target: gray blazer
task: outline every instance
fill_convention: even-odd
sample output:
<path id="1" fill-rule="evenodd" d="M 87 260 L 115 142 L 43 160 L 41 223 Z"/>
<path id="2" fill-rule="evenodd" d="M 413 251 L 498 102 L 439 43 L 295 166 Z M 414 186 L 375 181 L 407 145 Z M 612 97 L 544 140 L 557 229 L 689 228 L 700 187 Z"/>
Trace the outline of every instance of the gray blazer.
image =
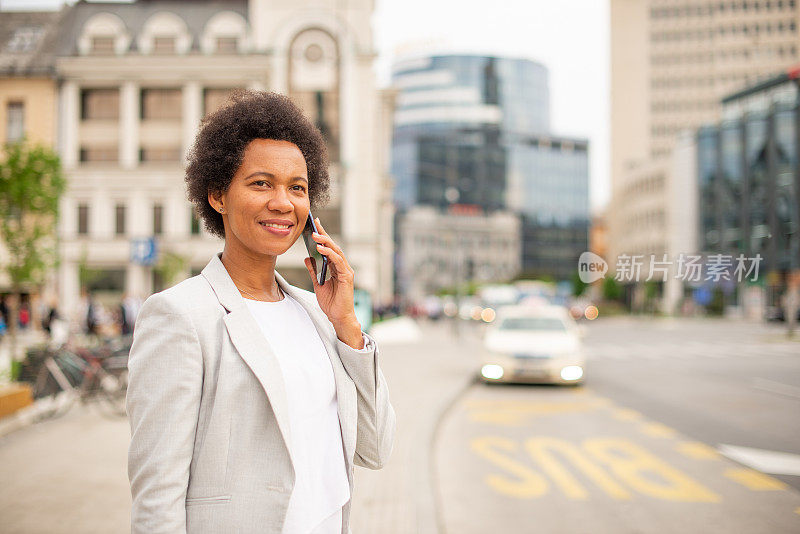
<path id="1" fill-rule="evenodd" d="M 127 459 L 132 498 L 131 524 L 133 533 L 210 533 L 281 533 L 294 481 L 294 475 L 285 387 L 276 357 L 217 254 L 200 274 L 146 299 L 136 321 L 133 346 L 130 353 L 127 409 L 132 435 Z M 391 455 L 396 415 L 390 403 L 387 385 L 379 366 L 379 352 L 374 340 L 366 334 L 369 352 L 357 351 L 340 341 L 313 293 L 290 285 L 276 271 L 275 276 L 281 289 L 305 307 L 330 357 L 334 373 L 343 446 L 351 492 L 353 488 L 353 464 L 379 470 Z M 342 534 L 349 533 L 350 501 L 344 506 Z"/>

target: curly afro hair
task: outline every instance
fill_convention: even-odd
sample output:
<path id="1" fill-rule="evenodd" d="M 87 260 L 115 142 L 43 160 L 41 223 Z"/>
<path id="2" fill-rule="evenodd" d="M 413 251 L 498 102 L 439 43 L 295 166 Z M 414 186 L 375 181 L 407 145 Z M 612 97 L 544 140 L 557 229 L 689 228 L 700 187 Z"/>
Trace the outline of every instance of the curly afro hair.
<path id="1" fill-rule="evenodd" d="M 195 206 L 196 213 L 210 233 L 224 239 L 225 235 L 222 216 L 208 203 L 208 193 L 226 192 L 234 175 L 242 163 L 245 149 L 253 139 L 269 139 L 294 143 L 299 148 L 305 159 L 308 171 L 310 204 L 312 208 L 323 205 L 329 200 L 329 187 L 328 160 L 326 146 L 320 131 L 287 96 L 271 92 L 239 90 L 231 95 L 226 104 L 202 120 L 199 132 L 189 153 L 185 178 L 188 198 Z"/>

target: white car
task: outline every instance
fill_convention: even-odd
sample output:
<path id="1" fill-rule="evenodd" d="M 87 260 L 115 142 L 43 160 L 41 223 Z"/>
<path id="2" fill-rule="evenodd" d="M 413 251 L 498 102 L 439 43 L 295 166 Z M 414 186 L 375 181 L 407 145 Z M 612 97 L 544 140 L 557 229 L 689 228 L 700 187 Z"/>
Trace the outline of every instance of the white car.
<path id="1" fill-rule="evenodd" d="M 485 382 L 514 382 L 580 384 L 584 379 L 585 359 L 581 344 L 582 331 L 565 308 L 553 306 L 508 306 L 499 309 L 496 318 L 488 328 L 484 340 L 484 361 L 479 374 Z"/>

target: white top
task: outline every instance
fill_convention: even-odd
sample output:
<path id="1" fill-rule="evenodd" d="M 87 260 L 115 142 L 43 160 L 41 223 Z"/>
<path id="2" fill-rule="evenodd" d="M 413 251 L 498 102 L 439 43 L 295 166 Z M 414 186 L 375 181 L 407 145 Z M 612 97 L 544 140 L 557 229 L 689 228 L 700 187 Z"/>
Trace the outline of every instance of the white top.
<path id="1" fill-rule="evenodd" d="M 282 534 L 342 534 L 342 507 L 351 499 L 338 413 L 334 374 L 328 354 L 314 325 L 304 308 L 287 294 L 280 301 L 266 302 L 244 299 L 248 307 L 261 328 L 279 362 L 285 384 L 288 404 L 291 447 L 296 475 L 295 485 L 291 495 Z"/>

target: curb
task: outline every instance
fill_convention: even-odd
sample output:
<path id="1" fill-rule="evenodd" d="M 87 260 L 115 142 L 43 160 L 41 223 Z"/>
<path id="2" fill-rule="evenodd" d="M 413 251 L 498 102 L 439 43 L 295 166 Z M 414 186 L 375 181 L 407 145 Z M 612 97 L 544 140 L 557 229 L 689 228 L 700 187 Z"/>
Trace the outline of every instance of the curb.
<path id="1" fill-rule="evenodd" d="M 52 400 L 48 399 L 38 399 L 28 406 L 17 411 L 12 414 L 0 419 L 0 439 L 19 430 L 23 429 L 41 421 L 49 419 L 43 419 L 41 414 L 48 408 Z M 64 401 L 62 396 L 58 402 Z"/>
<path id="2" fill-rule="evenodd" d="M 443 510 L 444 504 L 440 490 L 437 475 L 438 467 L 436 459 L 436 445 L 438 441 L 442 425 L 445 419 L 465 395 L 474 386 L 480 382 L 479 377 L 474 373 L 456 392 L 455 394 L 440 411 L 437 415 L 434 426 L 429 445 L 429 479 L 430 489 L 433 496 L 433 504 L 437 529 L 439 534 L 446 534 L 446 529 Z"/>

